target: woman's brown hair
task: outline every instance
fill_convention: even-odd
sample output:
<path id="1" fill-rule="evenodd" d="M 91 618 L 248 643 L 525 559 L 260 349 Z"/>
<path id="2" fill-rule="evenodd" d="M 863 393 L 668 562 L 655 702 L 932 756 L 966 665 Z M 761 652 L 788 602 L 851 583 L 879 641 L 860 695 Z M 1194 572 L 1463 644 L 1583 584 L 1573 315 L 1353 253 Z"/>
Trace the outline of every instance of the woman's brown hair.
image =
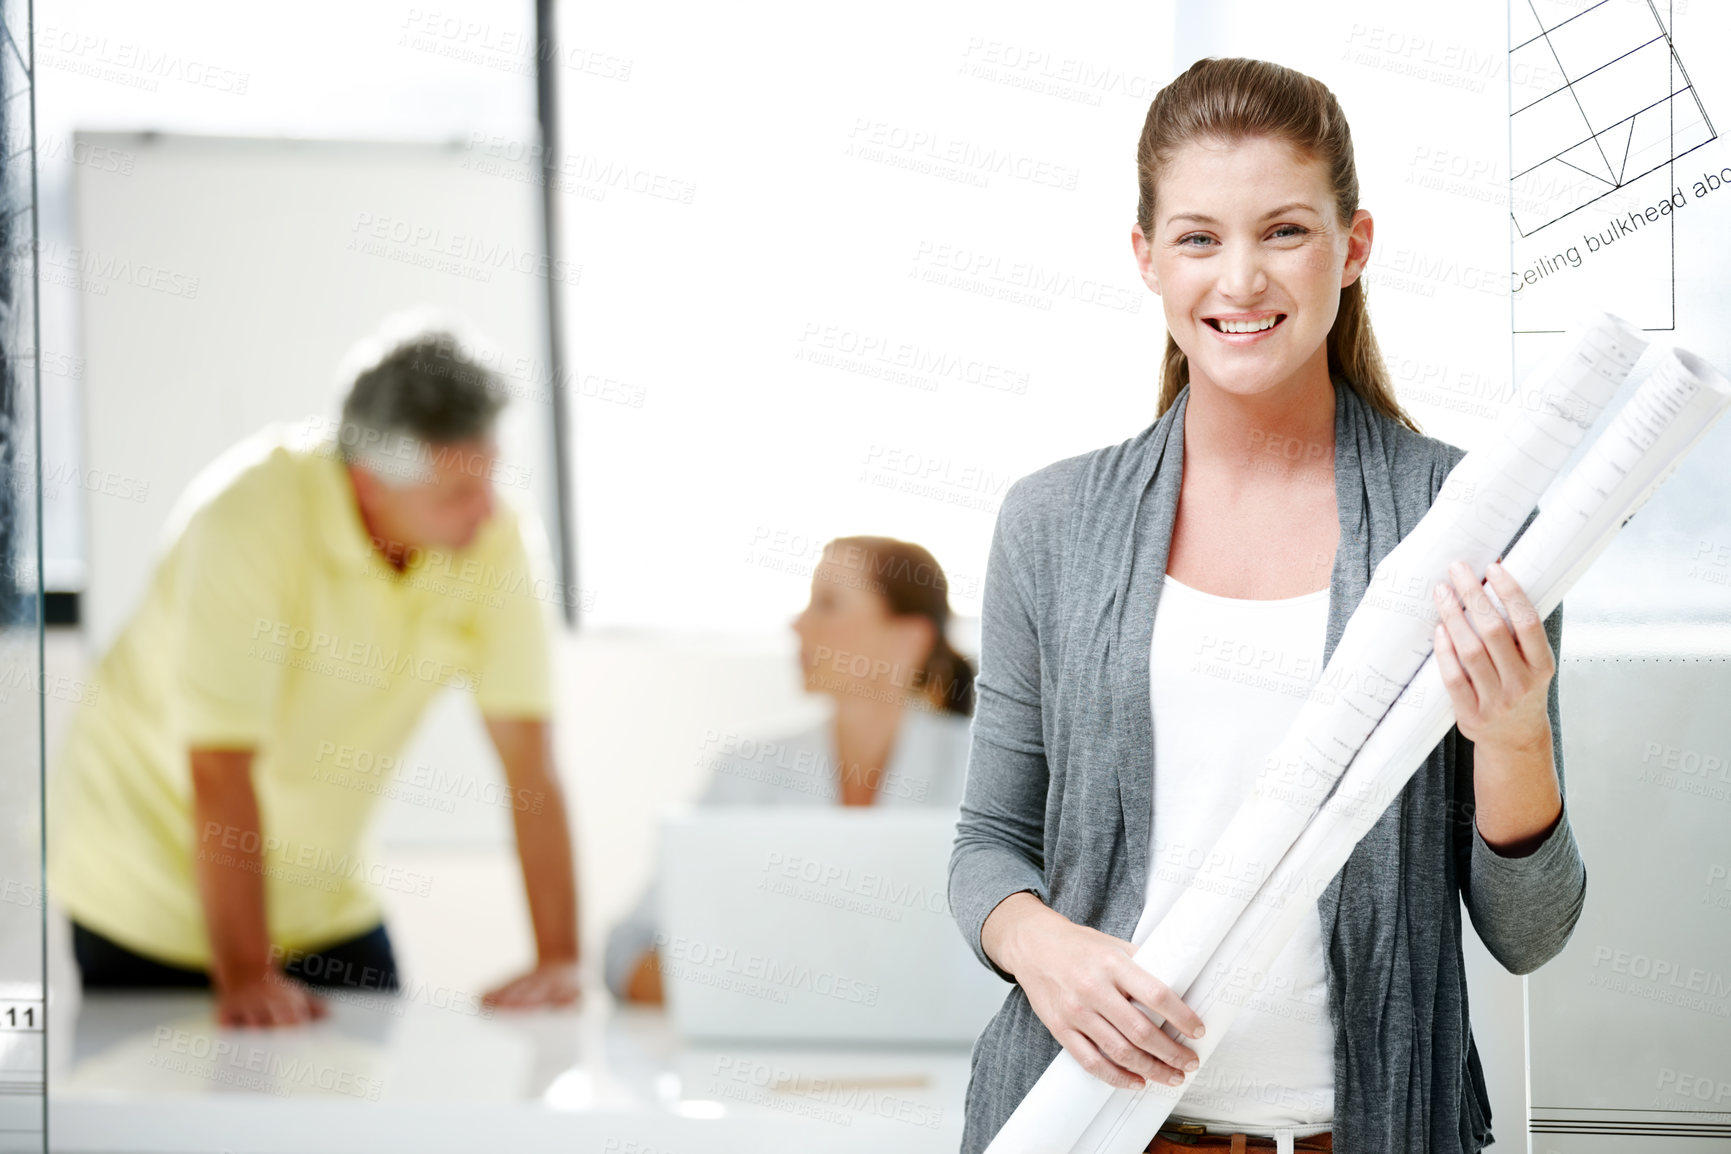
<path id="1" fill-rule="evenodd" d="M 1341 225 L 1349 225 L 1358 208 L 1359 188 L 1349 127 L 1335 96 L 1324 84 L 1310 76 L 1271 62 L 1240 58 L 1207 58 L 1198 61 L 1156 94 L 1147 114 L 1137 150 L 1139 197 L 1136 221 L 1144 236 L 1152 243 L 1157 181 L 1179 147 L 1198 141 L 1233 142 L 1264 136 L 1280 140 L 1326 165 Z M 1371 407 L 1417 432 L 1419 428 L 1398 403 L 1369 321 L 1362 275 L 1342 290 L 1337 317 L 1326 340 L 1330 375 L 1340 376 Z M 1186 356 L 1168 332 L 1156 416 L 1165 413 L 1189 378 Z"/>
<path id="2" fill-rule="evenodd" d="M 892 616 L 914 614 L 928 618 L 934 624 L 934 644 L 921 669 L 912 676 L 912 687 L 921 690 L 932 708 L 971 717 L 974 703 L 974 670 L 968 661 L 952 647 L 945 633 L 950 611 L 947 598 L 947 577 L 931 553 L 918 544 L 881 536 L 853 536 L 834 539 L 823 551 L 861 578 L 862 585 L 883 597 Z"/>

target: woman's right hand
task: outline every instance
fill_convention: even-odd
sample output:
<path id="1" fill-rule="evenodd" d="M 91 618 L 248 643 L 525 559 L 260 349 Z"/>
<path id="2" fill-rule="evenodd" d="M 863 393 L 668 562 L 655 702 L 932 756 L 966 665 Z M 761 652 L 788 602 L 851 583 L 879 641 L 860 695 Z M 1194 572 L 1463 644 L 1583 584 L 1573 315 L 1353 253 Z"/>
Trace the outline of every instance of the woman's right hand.
<path id="1" fill-rule="evenodd" d="M 1071 1056 L 1087 1071 L 1117 1088 L 1142 1089 L 1147 1082 L 1180 1083 L 1198 1064 L 1191 1049 L 1158 1026 L 1131 1000 L 1141 1002 L 1191 1039 L 1203 1036 L 1203 1022 L 1170 988 L 1134 962 L 1135 947 L 1128 942 L 1075 923 L 1045 905 L 1033 892 L 1023 891 L 1006 898 L 988 916 L 981 938 L 988 956 L 1021 984 L 1036 1015 Z"/>

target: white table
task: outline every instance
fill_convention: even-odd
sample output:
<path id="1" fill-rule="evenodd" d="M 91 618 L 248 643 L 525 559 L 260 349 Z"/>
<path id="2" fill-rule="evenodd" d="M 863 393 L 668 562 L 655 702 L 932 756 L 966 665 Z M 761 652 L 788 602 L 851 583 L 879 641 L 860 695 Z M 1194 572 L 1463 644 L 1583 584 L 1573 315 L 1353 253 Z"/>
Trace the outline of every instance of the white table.
<path id="1" fill-rule="evenodd" d="M 479 1014 L 472 1000 L 423 988 L 396 1000 L 334 1001 L 331 1018 L 305 1027 L 272 1031 L 217 1029 L 205 994 L 94 996 L 49 1017 L 50 1149 L 69 1154 L 217 1154 L 356 1154 L 558 1150 L 563 1154 L 723 1154 L 782 1150 L 910 1154 L 959 1148 L 968 1049 L 687 1045 L 660 1010 L 618 1007 L 603 993 L 587 990 L 580 1010 Z"/>

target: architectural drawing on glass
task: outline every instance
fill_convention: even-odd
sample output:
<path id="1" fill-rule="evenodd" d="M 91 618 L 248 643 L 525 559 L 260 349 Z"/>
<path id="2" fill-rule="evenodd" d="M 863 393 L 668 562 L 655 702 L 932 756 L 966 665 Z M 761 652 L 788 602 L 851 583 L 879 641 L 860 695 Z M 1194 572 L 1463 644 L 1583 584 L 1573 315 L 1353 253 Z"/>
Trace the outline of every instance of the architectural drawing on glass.
<path id="1" fill-rule="evenodd" d="M 1510 5 L 1511 151 L 1512 215 L 1518 233 L 1524 238 L 1715 139 L 1717 134 L 1689 79 L 1670 32 L 1673 26 L 1650 1 L 1602 0 L 1585 8 L 1559 0 L 1516 0 Z"/>
<path id="2" fill-rule="evenodd" d="M 1676 331 L 1678 246 L 1697 243 L 1717 230 L 1718 198 L 1701 208 L 1704 171 L 1680 160 L 1718 138 L 1706 106 L 1685 67 L 1684 57 L 1716 42 L 1710 13 L 1681 0 L 1515 0 L 1510 6 L 1509 68 L 1511 257 L 1514 330 L 1519 333 L 1559 333 L 1587 307 L 1619 313 L 1647 331 Z"/>

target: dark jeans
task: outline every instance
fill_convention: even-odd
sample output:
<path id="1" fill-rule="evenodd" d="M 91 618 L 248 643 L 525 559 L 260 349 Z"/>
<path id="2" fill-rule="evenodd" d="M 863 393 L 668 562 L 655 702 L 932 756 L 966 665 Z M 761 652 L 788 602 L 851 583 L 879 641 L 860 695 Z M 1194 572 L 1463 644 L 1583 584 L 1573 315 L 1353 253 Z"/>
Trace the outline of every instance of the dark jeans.
<path id="1" fill-rule="evenodd" d="M 273 951 L 273 961 L 286 973 L 312 987 L 326 990 L 343 989 L 376 993 L 398 991 L 399 985 L 393 949 L 383 924 L 364 934 L 314 951 Z M 137 953 L 73 920 L 71 928 L 74 955 L 79 968 L 84 989 L 137 989 L 210 988 L 208 972 L 176 966 Z"/>

